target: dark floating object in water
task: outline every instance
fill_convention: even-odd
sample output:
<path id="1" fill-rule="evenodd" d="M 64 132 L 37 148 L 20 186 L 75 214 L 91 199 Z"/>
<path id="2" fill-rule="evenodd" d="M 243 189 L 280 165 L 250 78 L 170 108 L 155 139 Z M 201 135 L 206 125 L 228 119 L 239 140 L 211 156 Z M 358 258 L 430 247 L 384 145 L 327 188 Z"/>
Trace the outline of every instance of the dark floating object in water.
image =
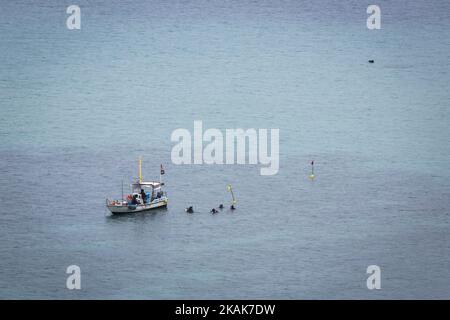
<path id="1" fill-rule="evenodd" d="M 368 60 L 369 63 L 374 63 L 374 60 Z"/>
<path id="2" fill-rule="evenodd" d="M 218 209 L 217 211 L 214 207 L 213 210 L 212 208 L 210 212 L 214 214 L 219 212 L 218 211 Z"/>
<path id="3" fill-rule="evenodd" d="M 194 211 L 192 206 L 189 207 L 184 210 L 188 213 L 193 213 Z"/>
<path id="4" fill-rule="evenodd" d="M 219 207 L 219 209 L 223 209 L 224 208 L 223 204 L 220 204 Z"/>
<path id="5" fill-rule="evenodd" d="M 234 205 L 231 205 L 230 208 L 231 210 L 235 210 L 235 209 Z"/>

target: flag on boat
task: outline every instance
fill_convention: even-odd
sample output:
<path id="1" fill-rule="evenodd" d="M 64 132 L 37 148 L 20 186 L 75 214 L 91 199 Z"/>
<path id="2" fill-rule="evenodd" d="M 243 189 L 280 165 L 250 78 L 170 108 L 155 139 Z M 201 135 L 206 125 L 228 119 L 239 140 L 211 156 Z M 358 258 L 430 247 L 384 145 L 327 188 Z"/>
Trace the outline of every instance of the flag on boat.
<path id="1" fill-rule="evenodd" d="M 165 174 L 165 171 L 162 164 L 160 166 L 160 174 L 163 175 Z"/>

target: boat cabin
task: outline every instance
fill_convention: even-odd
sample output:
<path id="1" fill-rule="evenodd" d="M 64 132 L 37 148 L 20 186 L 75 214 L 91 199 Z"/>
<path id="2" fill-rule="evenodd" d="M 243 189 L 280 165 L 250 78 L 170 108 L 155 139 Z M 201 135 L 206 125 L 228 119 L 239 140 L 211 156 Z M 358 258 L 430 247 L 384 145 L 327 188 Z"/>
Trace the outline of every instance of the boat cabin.
<path id="1" fill-rule="evenodd" d="M 143 204 L 144 203 L 142 199 L 141 190 L 144 190 L 146 196 L 145 203 L 148 203 L 165 195 L 161 188 L 162 184 L 159 182 L 145 182 L 141 181 L 141 182 L 137 181 L 139 182 L 134 183 L 131 185 L 132 189 L 132 194 L 128 196 L 128 200 L 132 200 L 135 197 L 139 203 Z"/>

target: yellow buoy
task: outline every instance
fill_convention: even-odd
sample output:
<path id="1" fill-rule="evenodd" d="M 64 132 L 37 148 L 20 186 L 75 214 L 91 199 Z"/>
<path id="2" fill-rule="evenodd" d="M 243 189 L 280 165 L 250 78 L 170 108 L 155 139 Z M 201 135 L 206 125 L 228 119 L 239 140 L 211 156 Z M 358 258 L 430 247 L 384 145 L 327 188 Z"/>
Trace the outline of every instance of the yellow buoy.
<path id="1" fill-rule="evenodd" d="M 312 160 L 311 163 L 311 174 L 309 176 L 310 180 L 314 180 L 315 179 L 314 170 L 314 160 Z"/>
<path id="2" fill-rule="evenodd" d="M 237 202 L 234 195 L 232 188 L 232 186 L 231 185 L 227 185 L 227 190 L 231 193 L 232 199 L 232 203 L 233 205 L 237 203 Z"/>

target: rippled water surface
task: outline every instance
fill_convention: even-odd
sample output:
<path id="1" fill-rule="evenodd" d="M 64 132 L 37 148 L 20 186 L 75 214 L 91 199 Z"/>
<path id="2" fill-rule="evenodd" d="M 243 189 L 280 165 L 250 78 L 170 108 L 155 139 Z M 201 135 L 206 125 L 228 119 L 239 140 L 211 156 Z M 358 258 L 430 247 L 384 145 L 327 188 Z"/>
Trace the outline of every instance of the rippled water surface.
<path id="1" fill-rule="evenodd" d="M 378 1 L 382 11 L 382 30 L 371 31 L 366 28 L 366 1 L 76 1 L 81 8 L 81 30 L 66 29 L 66 2 L 56 1 L 0 1 L 0 298 L 120 298 L 328 298 L 450 298 L 449 211 L 450 200 L 449 161 L 450 4 L 446 1 Z M 193 131 L 193 120 L 202 120 L 204 128 L 280 128 L 280 170 L 276 176 L 260 176 L 258 165 L 173 165 L 170 159 L 172 131 L 180 127 Z M 134 215 L 109 216 L 105 207 L 105 197 L 120 197 L 122 180 L 128 182 L 137 177 L 137 157 L 144 156 L 144 177 L 158 180 L 159 164 L 164 163 L 166 188 L 170 199 L 168 208 Z M 66 290 L 66 267 L 73 264 L 81 266 L 82 291 Z M 366 289 L 366 267 L 373 264 L 382 267 L 382 290 Z M 213 206 L 231 201 L 225 185 L 232 183 L 238 200 L 237 210 L 208 214 Z M 310 159 L 316 160 L 316 181 L 308 180 Z M 191 216 L 183 211 L 190 204 L 197 210 Z"/>

